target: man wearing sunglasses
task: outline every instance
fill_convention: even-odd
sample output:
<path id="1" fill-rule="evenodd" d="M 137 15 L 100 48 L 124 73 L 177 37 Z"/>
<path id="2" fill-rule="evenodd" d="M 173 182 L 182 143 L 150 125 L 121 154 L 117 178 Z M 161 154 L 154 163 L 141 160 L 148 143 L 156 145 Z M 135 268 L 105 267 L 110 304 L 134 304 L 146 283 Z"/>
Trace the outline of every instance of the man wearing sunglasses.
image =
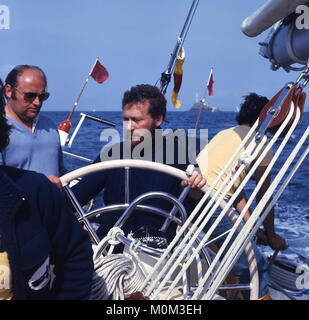
<path id="1" fill-rule="evenodd" d="M 9 125 L 11 126 L 10 137 L 10 144 L 0 153 L 0 164 L 34 171 L 45 174 L 49 179 L 57 185 L 61 182 L 58 177 L 63 169 L 63 164 L 62 151 L 56 126 L 52 121 L 40 113 L 43 102 L 48 99 L 49 94 L 46 90 L 47 86 L 47 81 L 45 73 L 38 66 L 20 65 L 10 71 L 5 82 L 5 94 L 7 101 L 5 108 L 6 117 Z"/>
<path id="2" fill-rule="evenodd" d="M 54 300 L 84 300 L 90 298 L 93 272 L 92 249 L 88 234 L 84 231 L 73 213 L 67 206 L 61 192 L 41 174 L 25 170 L 18 169 L 7 166 L 0 166 L 0 300 Z M 0 152 L 4 150 L 9 142 L 9 134 L 10 128 L 4 115 L 4 108 L 5 102 L 2 93 L 2 82 L 0 78 Z"/>

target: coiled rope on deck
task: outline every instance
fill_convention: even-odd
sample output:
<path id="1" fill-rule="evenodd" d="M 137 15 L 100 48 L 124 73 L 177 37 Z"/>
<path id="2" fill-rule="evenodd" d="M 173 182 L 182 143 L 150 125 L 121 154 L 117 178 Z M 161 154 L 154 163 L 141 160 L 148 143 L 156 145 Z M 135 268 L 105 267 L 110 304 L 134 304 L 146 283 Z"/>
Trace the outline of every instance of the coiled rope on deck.
<path id="1" fill-rule="evenodd" d="M 138 292 L 145 277 L 140 269 L 129 254 L 113 254 L 110 249 L 106 256 L 103 256 L 101 250 L 107 243 L 111 245 L 112 248 L 121 242 L 117 238 L 118 233 L 123 234 L 123 231 L 119 228 L 116 227 L 111 229 L 106 237 L 102 239 L 95 249 L 93 254 L 95 272 L 93 276 L 92 290 L 91 295 L 91 300 L 105 300 L 109 299 L 116 300 L 123 300 L 129 298 L 134 292 Z"/>
<path id="2" fill-rule="evenodd" d="M 281 257 L 276 259 L 271 267 L 271 280 L 277 284 L 287 289 L 296 291 L 300 289 L 296 286 L 297 282 L 297 278 L 301 275 L 298 273 L 296 271 L 298 265 L 295 263 L 291 261 L 286 257 Z"/>

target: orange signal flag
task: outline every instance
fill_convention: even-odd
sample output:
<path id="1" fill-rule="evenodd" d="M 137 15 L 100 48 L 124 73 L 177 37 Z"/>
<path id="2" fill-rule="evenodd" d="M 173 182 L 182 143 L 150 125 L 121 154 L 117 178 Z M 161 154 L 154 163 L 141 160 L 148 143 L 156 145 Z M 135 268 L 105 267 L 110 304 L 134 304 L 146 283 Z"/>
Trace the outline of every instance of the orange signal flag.
<path id="1" fill-rule="evenodd" d="M 183 64 L 185 60 L 185 52 L 183 48 L 182 47 L 179 54 L 177 57 L 176 63 L 174 71 L 174 88 L 172 92 L 172 101 L 173 105 L 177 108 L 180 108 L 181 106 L 181 102 L 177 100 L 179 91 L 182 83 L 183 71 Z"/>

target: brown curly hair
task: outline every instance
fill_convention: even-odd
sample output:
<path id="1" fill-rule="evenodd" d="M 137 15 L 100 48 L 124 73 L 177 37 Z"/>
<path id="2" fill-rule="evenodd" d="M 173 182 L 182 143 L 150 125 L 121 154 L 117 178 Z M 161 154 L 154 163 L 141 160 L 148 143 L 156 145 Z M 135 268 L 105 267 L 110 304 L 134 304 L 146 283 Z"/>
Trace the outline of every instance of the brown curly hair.
<path id="1" fill-rule="evenodd" d="M 141 84 L 133 87 L 129 90 L 125 92 L 122 101 L 122 110 L 126 104 L 128 104 L 145 101 L 145 100 L 149 101 L 150 106 L 149 107 L 149 113 L 153 119 L 158 119 L 162 115 L 164 121 L 166 113 L 166 103 L 167 103 L 165 98 L 159 89 L 155 86 L 147 84 Z"/>

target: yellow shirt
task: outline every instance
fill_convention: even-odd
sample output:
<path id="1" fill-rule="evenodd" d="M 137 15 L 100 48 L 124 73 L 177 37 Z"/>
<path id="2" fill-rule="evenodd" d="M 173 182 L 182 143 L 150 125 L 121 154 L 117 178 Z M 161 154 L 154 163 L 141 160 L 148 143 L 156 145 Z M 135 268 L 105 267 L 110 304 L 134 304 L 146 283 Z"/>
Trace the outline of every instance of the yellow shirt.
<path id="1" fill-rule="evenodd" d="M 250 130 L 250 127 L 245 125 L 241 125 L 239 126 L 233 127 L 220 132 L 206 145 L 197 158 L 197 162 L 203 176 L 206 180 L 209 186 L 212 184 L 235 152 L 243 140 Z M 226 200 L 231 197 L 246 175 L 246 171 L 243 171 L 225 197 Z M 226 177 L 237 164 L 238 156 L 236 158 L 217 184 L 215 189 L 219 189 Z M 267 166 L 272 158 L 272 151 L 270 150 L 262 160 L 259 166 Z M 244 152 L 248 144 L 239 152 L 239 155 Z"/>
<path id="2" fill-rule="evenodd" d="M 11 281 L 11 273 L 9 263 L 8 256 L 6 252 L 0 252 L 0 300 L 11 300 L 13 295 L 11 288 L 12 288 Z"/>

